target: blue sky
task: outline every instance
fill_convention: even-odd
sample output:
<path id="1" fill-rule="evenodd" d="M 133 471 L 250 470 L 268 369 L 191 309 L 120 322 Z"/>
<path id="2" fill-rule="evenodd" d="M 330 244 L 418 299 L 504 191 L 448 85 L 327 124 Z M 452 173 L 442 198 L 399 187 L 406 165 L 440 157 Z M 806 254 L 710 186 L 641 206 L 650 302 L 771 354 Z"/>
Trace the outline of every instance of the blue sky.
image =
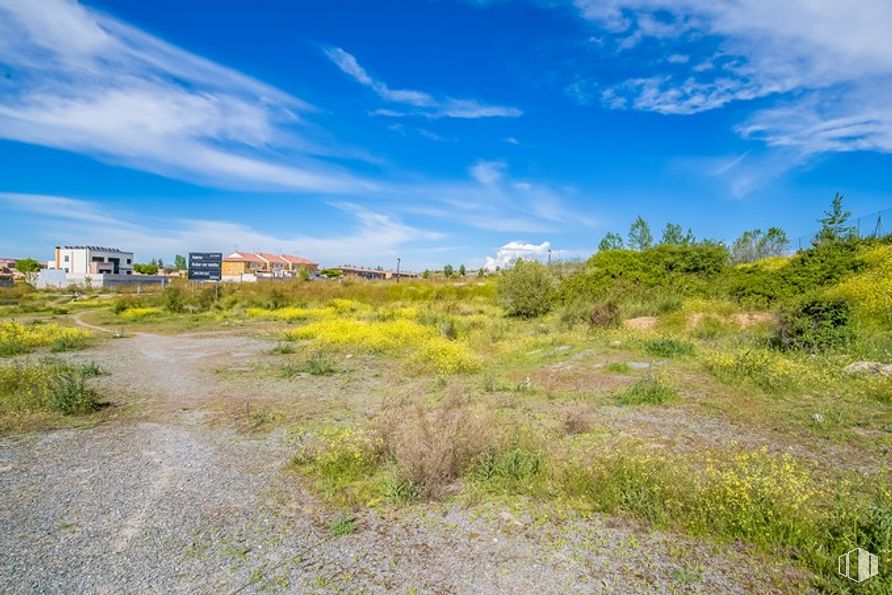
<path id="1" fill-rule="evenodd" d="M 835 192 L 843 192 L 856 215 L 892 207 L 892 43 L 892 6 L 884 0 L 833 2 L 818 0 L 555 0 L 348 2 L 234 2 L 0 0 L 0 256 L 49 258 L 54 244 L 103 244 L 134 250 L 140 260 L 202 250 L 258 249 L 303 254 L 326 264 L 393 265 L 398 255 L 409 268 L 494 264 L 550 246 L 560 257 L 587 256 L 607 230 L 624 233 L 636 215 L 644 215 L 656 233 L 670 220 L 691 228 L 700 237 L 730 240 L 747 228 L 781 225 L 792 237 L 809 232 Z"/>

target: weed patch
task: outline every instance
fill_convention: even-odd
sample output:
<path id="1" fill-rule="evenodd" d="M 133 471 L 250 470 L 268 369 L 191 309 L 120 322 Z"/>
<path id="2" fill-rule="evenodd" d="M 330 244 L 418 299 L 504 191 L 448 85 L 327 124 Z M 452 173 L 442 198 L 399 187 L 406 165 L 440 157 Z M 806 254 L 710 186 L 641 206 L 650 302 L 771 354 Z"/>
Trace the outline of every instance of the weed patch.
<path id="1" fill-rule="evenodd" d="M 695 354 L 695 348 L 694 344 L 688 341 L 665 336 L 654 339 L 644 340 L 643 345 L 644 351 L 651 356 L 671 358 L 676 357 L 689 356 Z"/>
<path id="2" fill-rule="evenodd" d="M 618 403 L 625 405 L 662 405 L 677 401 L 679 397 L 677 392 L 664 380 L 659 377 L 653 376 L 649 376 L 636 382 L 621 392 L 617 397 Z"/>

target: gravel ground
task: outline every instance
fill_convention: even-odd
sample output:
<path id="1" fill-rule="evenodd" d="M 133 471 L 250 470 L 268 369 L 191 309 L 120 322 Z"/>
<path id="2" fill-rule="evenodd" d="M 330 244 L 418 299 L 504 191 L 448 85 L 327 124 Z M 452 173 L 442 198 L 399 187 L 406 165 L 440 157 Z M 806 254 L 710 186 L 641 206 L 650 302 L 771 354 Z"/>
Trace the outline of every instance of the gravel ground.
<path id="1" fill-rule="evenodd" d="M 209 361 L 239 366 L 264 357 L 269 344 L 251 339 L 220 335 L 165 337 L 142 335 L 106 342 L 99 350 L 73 356 L 85 360 L 99 358 L 113 374 L 100 382 L 128 387 L 143 400 L 140 419 L 118 417 L 91 429 L 57 431 L 0 439 L 0 584 L 10 593 L 141 593 L 300 592 L 563 593 L 784 592 L 804 578 L 791 569 L 733 547 L 710 546 L 696 540 L 651 531 L 614 519 L 538 521 L 527 514 L 492 504 L 465 508 L 457 506 L 419 506 L 396 513 L 364 512 L 355 519 L 356 531 L 338 538 L 328 529 L 334 514 L 301 489 L 300 479 L 284 470 L 292 452 L 280 433 L 252 439 L 210 420 L 204 404 L 243 397 L 208 369 Z"/>

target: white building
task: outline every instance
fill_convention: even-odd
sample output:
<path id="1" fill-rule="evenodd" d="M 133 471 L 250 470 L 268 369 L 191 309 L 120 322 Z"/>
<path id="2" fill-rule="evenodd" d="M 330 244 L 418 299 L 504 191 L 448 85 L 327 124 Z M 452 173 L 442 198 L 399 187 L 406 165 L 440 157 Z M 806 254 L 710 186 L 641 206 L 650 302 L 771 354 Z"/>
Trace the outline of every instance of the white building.
<path id="1" fill-rule="evenodd" d="M 102 274 L 125 275 L 132 275 L 133 253 L 112 248 L 93 246 L 55 246 L 54 260 L 47 262 L 47 269 L 63 271 L 66 275 L 87 276 Z"/>

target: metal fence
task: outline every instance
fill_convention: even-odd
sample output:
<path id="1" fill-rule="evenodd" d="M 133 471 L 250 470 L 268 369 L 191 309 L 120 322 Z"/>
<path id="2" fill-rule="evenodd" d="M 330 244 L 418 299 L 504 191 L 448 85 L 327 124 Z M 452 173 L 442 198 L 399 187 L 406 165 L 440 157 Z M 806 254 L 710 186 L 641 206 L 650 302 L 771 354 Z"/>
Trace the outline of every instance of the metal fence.
<path id="1" fill-rule="evenodd" d="M 861 238 L 875 238 L 884 237 L 892 233 L 892 209 L 885 209 L 885 210 L 862 216 L 848 222 L 845 227 L 851 228 L 853 234 Z M 813 246 L 815 240 L 820 232 L 816 231 L 791 240 L 789 252 L 793 253 L 807 249 Z"/>

